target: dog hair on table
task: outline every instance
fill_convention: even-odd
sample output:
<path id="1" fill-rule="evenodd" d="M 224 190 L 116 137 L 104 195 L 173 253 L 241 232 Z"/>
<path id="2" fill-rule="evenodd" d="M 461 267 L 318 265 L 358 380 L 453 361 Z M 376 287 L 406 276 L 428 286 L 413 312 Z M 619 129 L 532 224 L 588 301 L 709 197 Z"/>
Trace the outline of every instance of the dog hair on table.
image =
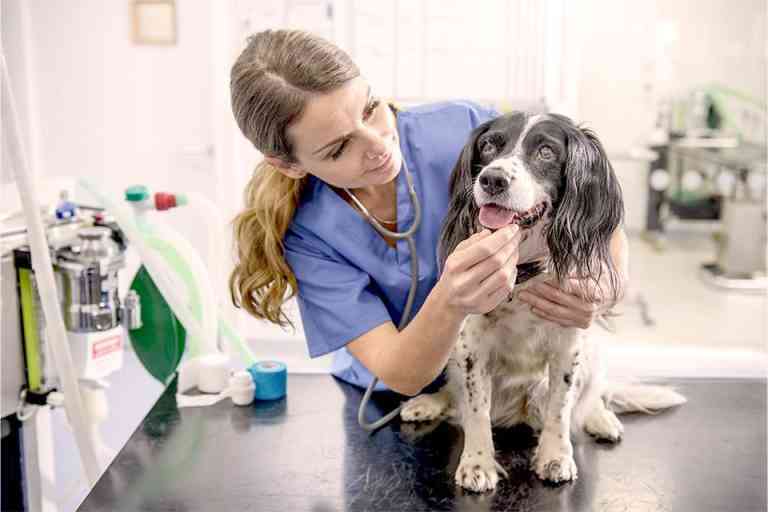
<path id="1" fill-rule="evenodd" d="M 404 404 L 400 417 L 405 421 L 425 421 L 446 418 L 464 428 L 464 446 L 455 475 L 457 485 L 478 493 L 494 489 L 505 471 L 496 460 L 491 427 L 508 427 L 525 422 L 539 434 L 531 466 L 540 479 L 556 483 L 577 479 L 571 432 L 582 429 L 598 439 L 619 442 L 624 429 L 616 414 L 629 411 L 652 412 L 684 403 L 686 399 L 670 389 L 658 386 L 610 384 L 603 380 L 598 347 L 581 328 L 565 327 L 532 314 L 531 307 L 517 298 L 520 291 L 539 281 L 549 280 L 589 301 L 617 302 L 622 281 L 610 255 L 610 240 L 624 219 L 621 188 L 600 141 L 592 131 L 575 125 L 568 117 L 555 114 L 531 115 L 517 111 L 486 122 L 473 131 L 460 156 L 451 176 L 449 210 L 443 224 L 438 252 L 442 269 L 447 258 L 461 241 L 485 228 L 494 230 L 515 222 L 522 231 L 514 290 L 508 300 L 485 314 L 470 315 L 463 324 L 447 366 L 447 384 L 436 393 L 417 396 Z"/>

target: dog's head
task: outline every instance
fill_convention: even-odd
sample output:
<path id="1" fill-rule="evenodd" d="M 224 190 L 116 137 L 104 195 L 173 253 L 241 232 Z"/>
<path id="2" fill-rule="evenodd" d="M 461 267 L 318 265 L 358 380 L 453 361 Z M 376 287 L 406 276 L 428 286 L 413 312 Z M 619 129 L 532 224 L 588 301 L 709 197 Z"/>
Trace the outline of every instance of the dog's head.
<path id="1" fill-rule="evenodd" d="M 623 207 L 621 189 L 600 141 L 592 131 L 575 125 L 568 117 L 555 114 L 531 115 L 519 112 L 504 115 L 481 125 L 472 132 L 453 171 L 450 187 L 451 196 L 448 214 L 444 222 L 440 240 L 439 254 L 441 269 L 447 257 L 461 241 L 484 227 L 494 230 L 515 222 L 524 230 L 540 226 L 550 254 L 551 267 L 560 281 L 569 276 L 587 278 L 599 283 L 604 271 L 608 270 L 609 296 L 615 298 L 618 288 L 618 276 L 609 254 L 609 243 L 614 230 L 622 223 Z"/>

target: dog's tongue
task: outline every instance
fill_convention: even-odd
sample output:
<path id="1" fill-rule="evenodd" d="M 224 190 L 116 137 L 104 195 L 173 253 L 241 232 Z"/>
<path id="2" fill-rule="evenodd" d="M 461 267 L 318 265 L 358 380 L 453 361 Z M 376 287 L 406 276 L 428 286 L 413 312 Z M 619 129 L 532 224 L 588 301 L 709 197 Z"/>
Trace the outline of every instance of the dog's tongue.
<path id="1" fill-rule="evenodd" d="M 513 211 L 494 205 L 486 205 L 481 207 L 479 215 L 479 221 L 484 227 L 495 230 L 499 229 L 511 223 L 515 215 Z"/>

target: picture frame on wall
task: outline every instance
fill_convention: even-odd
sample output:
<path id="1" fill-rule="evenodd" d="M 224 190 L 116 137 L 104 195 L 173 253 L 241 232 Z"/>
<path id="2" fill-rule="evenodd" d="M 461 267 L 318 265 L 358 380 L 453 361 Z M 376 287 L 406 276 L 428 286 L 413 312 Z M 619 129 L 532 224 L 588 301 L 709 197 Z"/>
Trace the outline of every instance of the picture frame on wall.
<path id="1" fill-rule="evenodd" d="M 141 45 L 175 45 L 177 41 L 177 21 L 175 0 L 132 0 L 132 13 L 133 43 Z"/>

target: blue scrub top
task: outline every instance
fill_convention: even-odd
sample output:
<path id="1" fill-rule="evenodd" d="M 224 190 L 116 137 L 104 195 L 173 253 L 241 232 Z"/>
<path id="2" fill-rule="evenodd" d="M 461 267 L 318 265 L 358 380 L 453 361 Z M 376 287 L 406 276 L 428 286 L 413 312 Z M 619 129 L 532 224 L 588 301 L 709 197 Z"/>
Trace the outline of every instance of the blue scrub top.
<path id="1" fill-rule="evenodd" d="M 411 256 L 406 239 L 400 240 L 391 248 L 361 214 L 345 201 L 330 186 L 310 175 L 294 218 L 284 238 L 285 258 L 299 282 L 297 299 L 310 356 L 316 357 L 335 351 L 331 373 L 344 381 L 366 388 L 374 376 L 344 347 L 350 342 L 383 323 L 399 324 L 411 283 L 410 260 Z M 498 116 L 496 112 L 467 101 L 454 101 L 421 106 L 397 112 L 397 126 L 401 151 L 413 178 L 415 190 L 422 207 L 422 222 L 414 236 L 419 262 L 419 277 L 411 317 L 415 317 L 438 279 L 437 256 L 438 237 L 448 208 L 450 175 L 471 131 L 484 122 Z M 414 215 L 403 169 L 397 176 L 397 208 L 398 228 L 401 232 L 411 225 Z M 389 389 L 380 380 L 374 390 Z"/>

